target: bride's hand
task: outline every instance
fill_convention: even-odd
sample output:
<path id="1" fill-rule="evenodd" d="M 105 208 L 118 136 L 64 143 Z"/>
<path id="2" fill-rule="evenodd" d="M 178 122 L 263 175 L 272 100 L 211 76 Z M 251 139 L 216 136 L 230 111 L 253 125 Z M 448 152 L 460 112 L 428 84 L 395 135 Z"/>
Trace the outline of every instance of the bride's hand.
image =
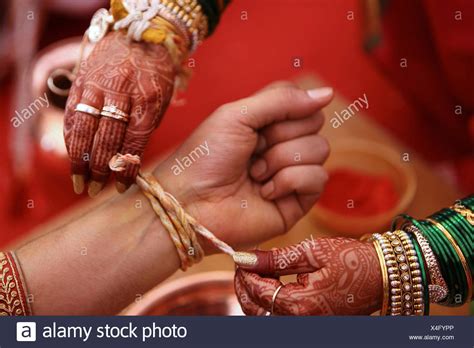
<path id="1" fill-rule="evenodd" d="M 311 238 L 299 244 L 269 251 L 254 251 L 245 258 L 246 262 L 242 263 L 236 271 L 235 280 L 235 289 L 240 303 L 245 313 L 249 315 L 264 315 L 271 311 L 273 298 L 276 291 L 281 286 L 275 298 L 273 305 L 273 313 L 277 315 L 368 315 L 380 309 L 383 295 L 381 270 L 376 252 L 372 244 L 346 238 L 329 238 L 315 239 Z M 297 274 L 297 282 L 284 285 L 278 279 L 280 275 Z"/>
<path id="2" fill-rule="evenodd" d="M 155 175 L 165 188 L 186 205 L 186 209 L 202 224 L 212 231 L 221 239 L 235 247 L 248 247 L 288 231 L 314 204 L 322 191 L 328 176 L 322 166 L 329 153 L 328 142 L 318 134 L 324 120 L 320 109 L 328 104 L 333 97 L 332 88 L 322 88 L 308 92 L 288 83 L 276 83 L 249 97 L 221 106 L 155 171 Z M 207 253 L 214 251 L 209 246 L 204 245 Z"/>
<path id="3" fill-rule="evenodd" d="M 87 183 L 89 195 L 94 196 L 101 191 L 110 174 L 109 160 L 118 153 L 141 156 L 153 131 L 158 125 L 171 99 L 175 74 L 170 55 L 164 46 L 128 40 L 122 32 L 111 32 L 97 44 L 87 59 L 83 60 L 72 87 L 66 108 L 64 127 L 65 142 L 71 162 L 71 171 L 75 193 L 82 193 Z M 79 102 L 100 110 L 105 106 L 113 106 L 130 115 L 129 123 L 108 117 L 95 117 L 90 114 L 74 110 Z M 124 172 L 115 173 L 116 187 L 119 192 L 123 192 L 134 182 L 140 166 L 129 164 Z"/>

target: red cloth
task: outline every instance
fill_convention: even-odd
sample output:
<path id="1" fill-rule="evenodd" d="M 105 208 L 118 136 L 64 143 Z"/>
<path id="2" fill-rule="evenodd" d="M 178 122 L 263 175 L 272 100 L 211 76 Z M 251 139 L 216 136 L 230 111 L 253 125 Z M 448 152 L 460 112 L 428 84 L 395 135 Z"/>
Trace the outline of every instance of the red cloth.
<path id="1" fill-rule="evenodd" d="M 370 104 L 368 114 L 382 125 L 391 130 L 403 141 L 428 156 L 440 156 L 453 151 L 444 151 L 444 146 L 449 147 L 456 142 L 439 145 L 436 131 L 430 128 L 431 123 L 417 117 L 419 112 L 392 82 L 374 66 L 373 61 L 362 49 L 362 16 L 358 0 L 300 0 L 296 1 L 280 0 L 239 0 L 232 3 L 224 14 L 220 25 L 210 39 L 205 42 L 195 55 L 196 65 L 186 98 L 186 105 L 181 107 L 171 107 L 153 138 L 145 155 L 145 162 L 184 140 L 194 128 L 216 108 L 224 103 L 246 96 L 274 80 L 289 79 L 308 73 L 316 73 L 348 100 L 353 100 L 366 93 Z M 2 175 L 0 182 L 0 246 L 76 203 L 81 199 L 73 194 L 66 159 L 60 161 L 37 156 L 34 164 L 36 173 L 22 194 L 13 194 L 8 149 L 11 116 L 7 114 L 9 98 L 4 87 L 0 97 L 0 105 L 4 117 L 0 117 L 0 171 Z M 51 18 L 56 25 L 48 24 L 45 42 L 65 35 L 66 30 L 76 30 L 75 35 L 85 31 L 85 25 L 72 26 L 70 19 L 61 21 Z M 295 68 L 292 63 L 294 58 L 302 58 L 302 68 Z M 25 208 L 29 198 L 34 200 L 35 209 Z M 348 11 L 354 11 L 354 20 L 347 20 Z M 12 209 L 13 203 L 21 209 L 13 216 Z"/>
<path id="2" fill-rule="evenodd" d="M 419 136 L 420 141 L 425 141 L 431 145 L 433 150 L 423 154 L 432 159 L 454 161 L 461 186 L 468 192 L 474 192 L 474 138 L 474 132 L 470 130 L 469 123 L 473 124 L 474 110 L 474 89 L 471 84 L 474 79 L 474 22 L 471 18 L 474 14 L 474 2 L 470 0 L 435 1 L 427 0 L 413 0 L 408 3 L 401 1 L 389 1 L 383 12 L 383 26 L 381 44 L 372 52 L 378 64 L 417 110 L 417 124 L 429 130 L 430 135 L 427 139 Z M 412 123 L 403 127 L 413 127 Z"/>

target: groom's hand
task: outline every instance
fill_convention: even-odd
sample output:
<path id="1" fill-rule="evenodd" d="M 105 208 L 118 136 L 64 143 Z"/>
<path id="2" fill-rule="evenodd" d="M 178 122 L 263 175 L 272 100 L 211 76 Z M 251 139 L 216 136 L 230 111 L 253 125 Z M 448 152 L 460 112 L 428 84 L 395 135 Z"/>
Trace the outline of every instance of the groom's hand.
<path id="1" fill-rule="evenodd" d="M 314 204 L 322 191 L 328 176 L 322 165 L 328 156 L 329 148 L 327 141 L 318 134 L 324 121 L 321 109 L 331 101 L 333 94 L 332 88 L 321 88 L 307 91 L 287 82 L 278 82 L 249 97 L 221 106 L 182 144 L 180 148 L 158 167 L 155 174 L 165 188 L 187 206 L 188 211 L 197 218 L 199 222 L 215 233 L 218 237 L 236 247 L 247 247 L 288 231 Z M 207 253 L 214 250 L 205 246 Z"/>

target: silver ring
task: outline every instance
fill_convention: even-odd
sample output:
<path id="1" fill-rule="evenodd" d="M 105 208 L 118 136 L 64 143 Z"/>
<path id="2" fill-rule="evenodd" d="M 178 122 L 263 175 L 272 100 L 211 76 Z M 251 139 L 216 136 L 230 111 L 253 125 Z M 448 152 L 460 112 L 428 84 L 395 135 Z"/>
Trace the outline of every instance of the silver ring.
<path id="1" fill-rule="evenodd" d="M 94 107 L 83 103 L 80 103 L 76 105 L 75 110 L 76 111 L 82 112 L 88 114 L 89 114 L 95 117 L 100 117 L 100 110 Z"/>
<path id="2" fill-rule="evenodd" d="M 129 114 L 126 113 L 115 106 L 113 105 L 108 105 L 103 107 L 101 112 L 99 113 L 103 116 L 112 118 L 126 123 L 128 122 L 130 118 Z"/>
<path id="3" fill-rule="evenodd" d="M 123 111 L 119 109 L 114 105 L 107 105 L 102 108 L 102 111 L 104 111 L 115 114 L 119 115 L 123 117 L 129 117 L 129 115 Z"/>
<path id="4" fill-rule="evenodd" d="M 271 308 L 270 315 L 273 315 L 274 313 L 274 306 L 276 298 L 279 292 L 283 287 L 285 285 L 281 284 L 282 285 L 278 286 L 273 295 L 272 298 Z"/>

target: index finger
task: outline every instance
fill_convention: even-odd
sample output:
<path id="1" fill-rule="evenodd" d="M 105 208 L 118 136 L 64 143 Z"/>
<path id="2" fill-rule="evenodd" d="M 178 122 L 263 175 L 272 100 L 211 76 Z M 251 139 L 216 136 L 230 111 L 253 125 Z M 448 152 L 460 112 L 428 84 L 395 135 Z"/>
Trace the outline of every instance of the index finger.
<path id="1" fill-rule="evenodd" d="M 316 271 L 324 266 L 323 261 L 317 256 L 319 247 L 317 239 L 309 239 L 300 243 L 290 246 L 282 248 L 277 248 L 267 251 L 256 250 L 251 252 L 237 252 L 234 256 L 234 260 L 239 267 L 248 271 L 257 273 L 261 275 L 281 276 L 291 274 L 308 273 Z"/>
<path id="2" fill-rule="evenodd" d="M 250 97 L 231 103 L 226 106 L 242 114 L 242 122 L 253 129 L 257 130 L 276 122 L 306 118 L 328 104 L 331 100 L 333 96 L 333 89 L 328 87 L 314 89 L 306 91 L 296 87 L 287 86 L 269 89 Z M 241 112 L 245 109 L 245 113 Z"/>

